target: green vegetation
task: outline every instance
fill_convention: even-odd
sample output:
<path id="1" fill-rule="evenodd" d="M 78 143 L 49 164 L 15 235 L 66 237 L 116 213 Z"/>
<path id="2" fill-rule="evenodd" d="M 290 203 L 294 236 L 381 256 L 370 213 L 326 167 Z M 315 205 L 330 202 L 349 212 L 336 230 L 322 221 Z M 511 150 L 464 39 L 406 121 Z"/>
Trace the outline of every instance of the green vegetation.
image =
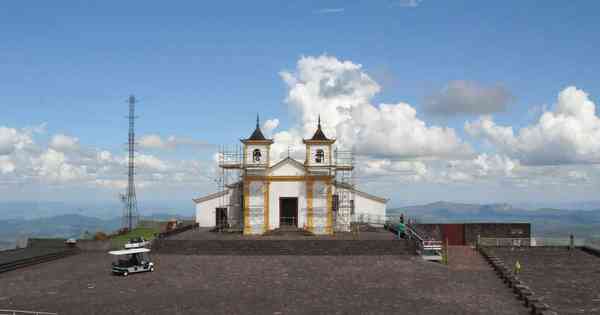
<path id="1" fill-rule="evenodd" d="M 117 249 L 122 249 L 127 242 L 132 238 L 143 237 L 144 239 L 149 241 L 155 238 L 155 234 L 158 234 L 161 230 L 157 227 L 142 227 L 134 229 L 128 233 L 121 235 L 115 236 L 111 238 L 112 248 Z"/>

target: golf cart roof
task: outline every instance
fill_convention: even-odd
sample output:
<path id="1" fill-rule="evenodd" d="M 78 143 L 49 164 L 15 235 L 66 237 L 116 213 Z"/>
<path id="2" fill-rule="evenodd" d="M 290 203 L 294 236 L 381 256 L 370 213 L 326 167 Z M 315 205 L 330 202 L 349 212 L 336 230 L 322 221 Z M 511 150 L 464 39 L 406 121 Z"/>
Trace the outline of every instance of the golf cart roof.
<path id="1" fill-rule="evenodd" d="M 114 251 L 110 251 L 109 254 L 114 255 L 124 255 L 140 253 L 150 252 L 150 249 L 144 248 L 134 248 L 132 249 L 120 250 Z"/>

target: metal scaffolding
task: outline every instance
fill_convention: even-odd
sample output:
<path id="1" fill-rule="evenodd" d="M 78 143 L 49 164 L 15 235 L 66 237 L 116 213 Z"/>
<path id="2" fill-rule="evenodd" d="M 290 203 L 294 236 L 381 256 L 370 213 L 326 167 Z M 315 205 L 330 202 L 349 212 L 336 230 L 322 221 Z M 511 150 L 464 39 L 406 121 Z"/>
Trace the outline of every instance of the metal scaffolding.
<path id="1" fill-rule="evenodd" d="M 335 231 L 342 232 L 349 232 L 351 228 L 351 224 L 354 213 L 354 204 L 355 186 L 353 173 L 354 167 L 354 159 L 352 151 L 344 151 L 336 149 L 335 152 L 335 192 L 334 199 L 335 221 L 334 225 Z"/>
<path id="2" fill-rule="evenodd" d="M 219 208 L 224 210 L 226 214 L 225 217 L 226 219 L 221 222 L 216 222 L 217 229 L 222 230 L 220 229 L 236 227 L 240 224 L 239 220 L 233 218 L 228 214 L 237 201 L 241 206 L 242 200 L 231 200 L 237 196 L 228 192 L 232 189 L 235 189 L 241 180 L 243 161 L 243 152 L 240 145 L 232 145 L 230 146 L 221 146 L 218 155 L 218 164 L 219 168 L 218 172 L 218 176 L 216 180 L 219 197 Z"/>

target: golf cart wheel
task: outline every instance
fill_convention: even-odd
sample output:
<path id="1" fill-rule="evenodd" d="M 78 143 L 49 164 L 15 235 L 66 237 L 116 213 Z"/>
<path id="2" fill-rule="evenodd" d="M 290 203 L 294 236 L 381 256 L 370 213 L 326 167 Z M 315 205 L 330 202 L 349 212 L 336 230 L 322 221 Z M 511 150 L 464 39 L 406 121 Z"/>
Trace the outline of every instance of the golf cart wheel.
<path id="1" fill-rule="evenodd" d="M 148 270 L 151 272 L 155 271 L 154 270 L 154 267 L 152 267 Z"/>
<path id="2" fill-rule="evenodd" d="M 128 276 L 128 272 L 123 272 L 123 276 L 126 277 Z"/>

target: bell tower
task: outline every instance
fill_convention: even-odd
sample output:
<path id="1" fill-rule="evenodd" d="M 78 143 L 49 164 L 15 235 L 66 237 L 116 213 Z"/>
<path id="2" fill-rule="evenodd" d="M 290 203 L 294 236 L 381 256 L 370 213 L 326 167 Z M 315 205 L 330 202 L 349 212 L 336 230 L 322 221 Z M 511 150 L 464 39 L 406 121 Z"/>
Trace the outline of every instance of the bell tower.
<path id="1" fill-rule="evenodd" d="M 322 130 L 320 117 L 319 115 L 317 129 L 311 139 L 304 139 L 303 142 L 306 146 L 306 154 L 305 165 L 311 173 L 329 173 L 329 170 L 334 166 L 332 152 L 332 144 L 335 143 L 335 140 L 327 138 Z"/>
<path id="2" fill-rule="evenodd" d="M 260 128 L 259 117 L 257 113 L 256 124 L 256 128 L 249 138 L 240 140 L 244 145 L 243 154 L 244 152 L 243 165 L 244 169 L 266 170 L 270 164 L 270 147 L 273 142 L 272 139 L 266 139 Z"/>

